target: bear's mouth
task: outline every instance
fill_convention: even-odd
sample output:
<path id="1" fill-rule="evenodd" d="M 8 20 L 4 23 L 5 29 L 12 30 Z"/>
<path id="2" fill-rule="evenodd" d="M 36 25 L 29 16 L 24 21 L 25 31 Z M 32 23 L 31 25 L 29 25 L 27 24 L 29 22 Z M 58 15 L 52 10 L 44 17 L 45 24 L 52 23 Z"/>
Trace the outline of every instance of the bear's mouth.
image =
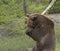
<path id="1" fill-rule="evenodd" d="M 26 33 L 28 35 L 32 34 L 32 28 L 27 28 Z"/>
<path id="2" fill-rule="evenodd" d="M 33 35 L 32 34 L 32 32 L 25 31 L 27 32 L 25 33 L 29 36 Z"/>
<path id="3" fill-rule="evenodd" d="M 34 29 L 30 30 L 32 29 L 27 29 L 26 31 L 26 35 L 27 35 L 32 38 L 32 39 L 36 41 L 36 37 L 35 39 L 34 34 L 32 34 Z"/>

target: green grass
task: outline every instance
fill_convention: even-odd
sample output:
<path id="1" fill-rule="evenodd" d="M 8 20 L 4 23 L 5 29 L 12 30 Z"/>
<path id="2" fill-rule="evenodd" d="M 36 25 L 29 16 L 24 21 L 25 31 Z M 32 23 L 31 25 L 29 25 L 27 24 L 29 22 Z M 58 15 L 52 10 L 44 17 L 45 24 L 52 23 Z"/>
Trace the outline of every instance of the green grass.
<path id="1" fill-rule="evenodd" d="M 56 51 L 60 51 L 60 43 L 57 43 L 56 50 Z"/>
<path id="2" fill-rule="evenodd" d="M 56 36 L 56 51 L 60 51 L 60 26 L 55 26 L 55 30 Z"/>
<path id="3" fill-rule="evenodd" d="M 5 38 L 7 37 L 1 38 L 0 39 L 0 51 L 3 50 L 4 51 L 8 51 L 10 48 L 12 50 L 20 48 L 29 48 L 27 47 L 31 48 L 35 43 L 32 39 L 28 38 L 25 34 L 25 36 L 20 36 L 22 37 L 16 36 L 13 38 L 9 37 L 11 38 Z"/>

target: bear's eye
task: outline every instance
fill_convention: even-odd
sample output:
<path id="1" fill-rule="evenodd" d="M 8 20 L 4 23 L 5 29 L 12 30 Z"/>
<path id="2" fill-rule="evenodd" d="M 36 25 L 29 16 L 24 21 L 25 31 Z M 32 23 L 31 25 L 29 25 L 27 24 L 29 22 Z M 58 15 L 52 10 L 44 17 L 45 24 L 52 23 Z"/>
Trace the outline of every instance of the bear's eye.
<path id="1" fill-rule="evenodd" d="M 32 21 L 37 17 L 34 16 L 30 16 L 29 19 L 31 19 Z"/>

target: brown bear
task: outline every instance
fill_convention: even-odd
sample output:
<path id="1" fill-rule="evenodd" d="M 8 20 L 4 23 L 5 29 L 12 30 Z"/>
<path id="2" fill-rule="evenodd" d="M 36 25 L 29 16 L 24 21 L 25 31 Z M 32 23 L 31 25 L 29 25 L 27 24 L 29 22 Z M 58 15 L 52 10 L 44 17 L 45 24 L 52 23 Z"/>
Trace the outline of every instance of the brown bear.
<path id="1" fill-rule="evenodd" d="M 53 21 L 52 21 L 46 17 L 37 13 L 35 13 L 33 14 L 27 15 L 28 19 L 27 20 L 27 27 L 26 34 L 32 38 L 32 39 L 36 41 L 36 47 L 33 48 L 32 51 L 55 51 L 55 38 L 54 25 Z"/>

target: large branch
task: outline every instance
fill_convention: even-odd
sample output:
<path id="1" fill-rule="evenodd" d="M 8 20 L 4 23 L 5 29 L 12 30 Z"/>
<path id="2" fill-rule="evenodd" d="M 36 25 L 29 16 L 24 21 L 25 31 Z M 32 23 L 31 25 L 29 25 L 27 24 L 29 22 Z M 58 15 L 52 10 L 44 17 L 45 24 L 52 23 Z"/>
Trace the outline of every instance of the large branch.
<path id="1" fill-rule="evenodd" d="M 48 6 L 41 14 L 42 15 L 44 15 L 53 5 L 56 1 L 57 0 L 52 0 L 50 4 Z"/>

